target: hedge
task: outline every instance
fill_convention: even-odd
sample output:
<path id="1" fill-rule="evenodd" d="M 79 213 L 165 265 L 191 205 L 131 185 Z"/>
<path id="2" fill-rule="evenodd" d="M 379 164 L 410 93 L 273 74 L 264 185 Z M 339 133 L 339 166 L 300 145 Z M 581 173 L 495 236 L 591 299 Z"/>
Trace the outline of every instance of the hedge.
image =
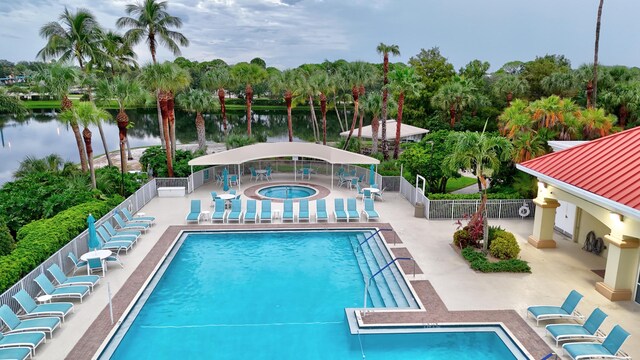
<path id="1" fill-rule="evenodd" d="M 123 201 L 123 197 L 115 196 L 104 201 L 94 200 L 70 208 L 59 213 L 52 218 L 34 221 L 22 227 L 16 236 L 17 244 L 15 249 L 8 255 L 0 257 L 0 293 L 5 291 L 38 266 L 66 244 L 87 228 L 86 219 L 90 212 L 97 220 L 106 214 Z"/>
<path id="2" fill-rule="evenodd" d="M 470 263 L 470 267 L 474 270 L 486 273 L 491 272 L 509 272 L 530 273 L 531 270 L 527 262 L 519 259 L 502 260 L 497 262 L 489 262 L 485 254 L 476 250 L 471 247 L 467 247 L 462 250 L 462 256 Z"/>
<path id="3" fill-rule="evenodd" d="M 481 197 L 479 193 L 471 194 L 450 194 L 434 193 L 430 193 L 427 197 L 431 200 L 480 200 Z M 488 199 L 524 199 L 519 193 L 510 193 L 488 193 L 487 196 Z"/>

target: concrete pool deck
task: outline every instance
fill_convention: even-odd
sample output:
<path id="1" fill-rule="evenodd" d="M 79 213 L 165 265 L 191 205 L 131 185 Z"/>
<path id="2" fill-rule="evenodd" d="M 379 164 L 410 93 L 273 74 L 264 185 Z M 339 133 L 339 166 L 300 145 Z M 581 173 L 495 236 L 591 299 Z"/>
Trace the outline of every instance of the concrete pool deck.
<path id="1" fill-rule="evenodd" d="M 505 310 L 525 326 L 522 331 L 538 333 L 552 350 L 561 353 L 544 334 L 544 326 L 536 327 L 532 320 L 523 320 L 527 306 L 538 304 L 560 304 L 572 288 L 586 296 L 577 308 L 587 316 L 593 308 L 599 307 L 609 315 L 603 326 L 603 331 L 608 332 L 614 324 L 619 324 L 632 334 L 623 347 L 632 357 L 640 358 L 640 306 L 632 302 L 610 302 L 595 291 L 594 284 L 601 278 L 590 270 L 604 269 L 605 259 L 583 251 L 571 241 L 557 235 L 558 249 L 535 249 L 526 242 L 533 225 L 532 221 L 510 220 L 490 220 L 490 225 L 499 225 L 514 233 L 522 248 L 521 257 L 529 262 L 532 268 L 532 274 L 482 274 L 472 271 L 467 264 L 449 245 L 456 226 L 452 220 L 431 221 L 413 218 L 413 206 L 398 194 L 386 192 L 384 202 L 376 201 L 375 205 L 381 216 L 382 221 L 392 226 L 402 243 L 392 247 L 395 254 L 410 252 L 422 273 L 409 278 L 417 291 L 426 296 L 425 307 L 433 306 L 454 315 L 463 315 L 461 322 L 474 310 L 484 310 L 498 313 Z M 38 349 L 36 358 L 57 359 L 67 358 L 80 359 L 90 358 L 103 340 L 85 332 L 90 328 L 101 333 L 109 328 L 107 301 L 107 281 L 112 287 L 115 320 L 133 298 L 163 255 L 162 247 L 168 248 L 183 227 L 190 199 L 201 199 L 205 210 L 211 202 L 209 191 L 222 191 L 209 182 L 184 198 L 154 198 L 142 211 L 156 217 L 156 223 L 129 254 L 122 256 L 126 268 L 111 267 L 106 277 L 91 295 L 82 304 L 78 304 L 75 314 L 69 316 L 64 327 L 56 332 L 54 339 Z M 355 190 L 335 187 L 326 199 L 329 212 L 333 210 L 333 197 L 355 197 Z M 206 222 L 189 228 L 206 229 L 264 227 L 259 225 L 212 225 Z M 310 182 L 331 188 L 327 177 L 313 176 Z M 540 350 L 526 348 L 535 356 L 545 351 L 543 345 Z M 274 181 L 284 181 L 284 175 L 275 174 Z M 94 321 L 102 316 L 103 325 Z M 274 209 L 280 209 L 281 204 L 273 204 Z M 250 184 L 246 179 L 242 190 Z M 365 222 L 351 224 L 362 227 Z M 330 223 L 332 227 L 346 225 Z M 405 273 L 412 274 L 405 265 Z M 298 227 L 288 223 L 286 227 Z M 516 337 L 519 330 L 512 331 Z M 285 227 L 278 223 L 274 227 Z M 312 214 L 316 208 L 312 205 Z"/>

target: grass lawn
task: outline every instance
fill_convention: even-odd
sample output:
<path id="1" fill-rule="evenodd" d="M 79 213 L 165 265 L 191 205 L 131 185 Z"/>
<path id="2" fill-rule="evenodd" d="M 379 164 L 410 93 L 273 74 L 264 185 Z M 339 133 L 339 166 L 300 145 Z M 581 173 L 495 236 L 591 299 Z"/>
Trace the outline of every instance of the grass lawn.
<path id="1" fill-rule="evenodd" d="M 28 101 L 23 101 L 24 106 L 28 109 L 59 109 L 61 104 L 61 100 L 30 100 Z M 108 104 L 107 104 L 106 108 L 111 109 L 118 109 L 117 103 L 114 101 Z M 75 104 L 79 102 L 80 100 L 76 98 L 70 97 L 71 101 Z"/>
<path id="2" fill-rule="evenodd" d="M 477 183 L 476 179 L 462 176 L 463 177 L 456 178 L 452 178 L 448 179 L 446 186 L 446 193 L 449 193 Z"/>

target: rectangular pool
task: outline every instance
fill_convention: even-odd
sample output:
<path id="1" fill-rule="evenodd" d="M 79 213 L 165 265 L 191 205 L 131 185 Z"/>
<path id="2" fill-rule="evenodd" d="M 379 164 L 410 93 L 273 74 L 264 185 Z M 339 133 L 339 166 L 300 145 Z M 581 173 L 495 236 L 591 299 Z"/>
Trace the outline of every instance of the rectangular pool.
<path id="1" fill-rule="evenodd" d="M 167 359 L 176 358 L 231 359 L 362 359 L 364 355 L 369 359 L 517 359 L 494 331 L 440 333 L 351 335 L 344 309 L 362 307 L 364 287 L 363 274 L 352 244 L 365 233 L 371 233 L 368 229 L 359 231 L 270 231 L 191 233 L 182 237 L 101 355 L 100 359 Z"/>

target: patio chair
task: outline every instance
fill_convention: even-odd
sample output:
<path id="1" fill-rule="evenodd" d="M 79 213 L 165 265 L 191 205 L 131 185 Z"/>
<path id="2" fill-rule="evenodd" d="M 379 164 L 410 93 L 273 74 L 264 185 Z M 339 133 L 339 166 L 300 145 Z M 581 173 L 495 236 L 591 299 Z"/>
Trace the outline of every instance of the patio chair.
<path id="1" fill-rule="evenodd" d="M 302 174 L 302 178 L 304 181 L 306 175 L 309 180 L 310 180 L 311 176 L 311 172 L 310 168 L 303 168 Z"/>
<path id="2" fill-rule="evenodd" d="M 73 252 L 69 252 L 68 254 L 68 258 L 71 260 L 74 265 L 74 269 L 73 273 L 75 274 L 80 268 L 82 268 L 86 267 L 87 263 L 84 261 L 79 260 Z"/>
<path id="3" fill-rule="evenodd" d="M 364 197 L 364 193 L 362 189 L 359 184 L 356 183 L 356 197 Z"/>
<path id="4" fill-rule="evenodd" d="M 282 216 L 282 220 L 283 222 L 288 221 L 294 222 L 293 202 L 293 200 L 289 199 L 285 199 L 287 200 L 284 200 L 284 210 Z"/>
<path id="5" fill-rule="evenodd" d="M 57 264 L 52 264 L 47 270 L 58 284 L 61 286 L 66 286 L 85 285 L 90 287 L 92 292 L 94 287 L 99 282 L 100 278 L 94 275 L 82 276 L 75 276 L 67 277 Z"/>
<path id="6" fill-rule="evenodd" d="M 234 189 L 232 189 L 227 192 L 232 195 L 236 195 L 236 190 Z"/>
<path id="7" fill-rule="evenodd" d="M 190 211 L 187 215 L 185 219 L 187 223 L 193 222 L 200 223 L 201 215 L 202 215 L 201 208 L 201 201 L 199 200 L 191 200 Z"/>
<path id="8" fill-rule="evenodd" d="M 604 338 L 604 334 L 598 330 L 608 315 L 602 311 L 597 307 L 586 320 L 584 324 L 551 324 L 546 326 L 546 331 L 555 341 L 557 347 L 560 341 L 575 340 L 590 340 L 588 339 L 596 340 L 599 338 Z"/>
<path id="9" fill-rule="evenodd" d="M 247 208 L 246 212 L 244 216 L 244 223 L 251 222 L 256 223 L 257 221 L 257 204 L 256 200 L 252 199 L 248 199 L 250 200 L 247 200 Z"/>
<path id="10" fill-rule="evenodd" d="M 258 173 L 257 175 L 255 168 L 253 167 L 248 168 L 250 169 L 251 176 L 250 178 L 250 182 L 253 179 L 255 179 L 256 182 L 258 179 Z"/>
<path id="11" fill-rule="evenodd" d="M 273 220 L 273 215 L 271 209 L 271 200 L 261 200 L 261 205 L 260 222 L 267 222 L 271 223 Z"/>
<path id="12" fill-rule="evenodd" d="M 216 175 L 216 185 L 222 186 L 224 182 L 223 176 L 221 175 Z"/>
<path id="13" fill-rule="evenodd" d="M 239 184 L 239 180 L 238 175 L 231 175 L 230 180 L 230 185 L 233 186 L 238 186 Z"/>
<path id="14" fill-rule="evenodd" d="M 54 316 L 60 318 L 64 323 L 64 317 L 74 310 L 74 304 L 67 302 L 46 303 L 38 305 L 30 295 L 22 288 L 19 292 L 12 296 L 20 306 L 24 312 L 21 316 L 22 318 Z"/>
<path id="15" fill-rule="evenodd" d="M 151 226 L 154 222 L 156 217 L 150 216 L 133 216 L 130 211 L 126 208 L 125 208 L 120 209 L 120 210 L 124 217 L 126 221 L 131 222 L 140 222 L 147 223 Z"/>
<path id="16" fill-rule="evenodd" d="M 352 189 L 357 187 L 358 185 L 358 179 L 356 178 L 351 178 L 351 181 L 349 183 L 349 188 Z"/>
<path id="17" fill-rule="evenodd" d="M 96 230 L 100 238 L 98 240 L 100 243 L 100 249 L 111 250 L 117 253 L 123 250 L 125 251 L 125 255 L 131 249 L 134 243 L 135 239 L 130 238 L 128 239 L 121 238 L 118 240 L 112 240 L 111 236 L 108 234 L 104 228 L 101 227 Z"/>
<path id="18" fill-rule="evenodd" d="M 614 327 L 602 343 L 596 342 L 590 342 L 568 343 L 563 345 L 563 349 L 564 353 L 569 355 L 571 359 L 578 360 L 595 358 L 618 359 L 630 359 L 632 358 L 620 350 L 622 345 L 630 335 L 630 334 L 617 324 Z"/>
<path id="19" fill-rule="evenodd" d="M 360 214 L 357 209 L 357 202 L 356 198 L 351 198 L 347 199 L 347 210 L 348 222 L 352 220 L 352 219 L 356 221 L 360 221 Z"/>
<path id="20" fill-rule="evenodd" d="M 87 272 L 88 274 L 92 273 L 96 271 L 101 271 L 102 273 L 102 277 L 106 276 L 105 275 L 105 271 L 106 265 L 104 261 L 99 258 L 88 258 L 87 261 L 88 265 L 87 266 Z"/>
<path id="21" fill-rule="evenodd" d="M 149 229 L 149 225 L 145 223 L 135 223 L 137 222 L 129 223 L 125 222 L 120 216 L 120 215 L 116 213 L 113 217 L 117 224 L 120 229 L 133 230 L 137 230 L 146 232 Z"/>
<path id="22" fill-rule="evenodd" d="M 265 176 L 268 181 L 272 181 L 273 180 L 271 176 L 272 172 L 272 170 L 270 166 L 269 165 L 266 169 L 266 173 Z"/>
<path id="23" fill-rule="evenodd" d="M 319 199 L 317 200 L 316 201 L 316 222 L 325 221 L 329 222 L 328 221 L 329 219 L 328 214 L 326 208 L 326 203 L 325 199 Z"/>
<path id="24" fill-rule="evenodd" d="M 360 183 L 364 181 L 364 177 L 365 175 L 363 174 L 358 177 L 358 182 Z"/>
<path id="25" fill-rule="evenodd" d="M 338 174 L 338 180 L 337 178 L 338 183 L 338 187 L 342 187 L 345 184 L 349 182 L 345 179 L 344 174 Z"/>
<path id="26" fill-rule="evenodd" d="M 352 176 L 356 176 L 356 171 L 357 170 L 353 169 L 349 171 L 349 175 Z"/>
<path id="27" fill-rule="evenodd" d="M 211 218 L 212 223 L 215 222 L 224 222 L 225 218 L 226 211 L 225 206 L 225 200 L 219 198 L 215 200 L 215 206 L 214 211 Z"/>
<path id="28" fill-rule="evenodd" d="M 306 199 L 302 199 L 299 201 L 298 222 L 304 221 L 309 222 L 310 222 L 309 205 L 309 201 Z"/>
<path id="29" fill-rule="evenodd" d="M 39 274 L 34 280 L 40 287 L 44 294 L 52 296 L 52 299 L 63 298 L 72 298 L 79 299 L 81 303 L 84 296 L 88 294 L 90 290 L 88 286 L 80 285 L 73 286 L 61 287 L 56 288 L 44 274 Z"/>
<path id="30" fill-rule="evenodd" d="M 341 220 L 349 221 L 349 218 L 347 214 L 344 209 L 344 199 L 340 198 L 336 198 L 335 200 L 334 198 L 334 217 L 336 221 L 337 222 Z"/>
<path id="31" fill-rule="evenodd" d="M 363 196 L 362 194 L 363 200 L 369 199 L 372 199 L 372 195 L 371 190 L 367 189 L 363 189 Z"/>
<path id="32" fill-rule="evenodd" d="M 375 220 L 379 220 L 379 215 L 375 209 L 374 208 L 374 203 L 373 199 L 368 198 L 364 198 L 364 208 L 362 211 L 362 213 L 367 221 Z"/>
<path id="33" fill-rule="evenodd" d="M 0 349 L 4 351 L 27 348 L 29 349 L 32 355 L 35 355 L 35 349 L 42 343 L 46 341 L 46 336 L 44 332 L 24 332 L 22 333 L 17 333 L 4 335 L 0 332 Z M 5 354 L 12 353 L 14 352 L 5 352 Z M 8 359 L 13 359 L 13 357 L 8 357 Z"/>
<path id="34" fill-rule="evenodd" d="M 135 236 L 137 240 L 141 236 L 142 232 L 135 230 L 116 230 L 110 222 L 106 222 L 102 224 L 102 225 L 112 237 L 118 235 L 124 235 Z"/>
<path id="35" fill-rule="evenodd" d="M 574 290 L 572 290 L 561 306 L 543 305 L 530 306 L 527 310 L 527 318 L 530 313 L 536 320 L 536 324 L 539 325 L 539 321 L 543 320 L 558 319 L 567 319 L 571 320 L 582 319 L 582 315 L 575 311 L 578 304 L 583 297 L 584 296 Z"/>
<path id="36" fill-rule="evenodd" d="M 374 199 L 380 199 L 382 202 L 384 199 L 384 197 L 383 196 L 386 189 L 386 186 L 384 189 L 383 187 L 381 191 L 377 193 L 373 193 Z"/>
<path id="37" fill-rule="evenodd" d="M 32 354 L 31 348 L 24 346 L 17 346 L 19 347 L 14 347 L 0 348 L 0 359 L 23 360 L 31 358 Z"/>
<path id="38" fill-rule="evenodd" d="M 213 191 L 209 194 L 211 194 L 212 202 L 211 206 L 213 207 L 215 205 L 215 201 L 217 197 L 217 192 Z"/>
<path id="39" fill-rule="evenodd" d="M 227 223 L 233 222 L 237 222 L 240 223 L 243 213 L 242 208 L 242 204 L 241 200 L 237 199 L 235 199 L 231 201 L 231 209 L 228 215 L 227 216 Z"/>
<path id="40" fill-rule="evenodd" d="M 18 333 L 32 331 L 39 331 L 48 333 L 51 339 L 54 330 L 60 325 L 61 321 L 59 317 L 44 317 L 20 320 L 18 317 L 8 305 L 5 304 L 0 307 L 0 320 L 5 324 L 8 329 L 4 334 Z"/>
<path id="41" fill-rule="evenodd" d="M 346 170 L 342 167 L 340 167 L 337 172 L 337 174 L 338 176 L 343 175 L 344 175 L 345 171 Z"/>

